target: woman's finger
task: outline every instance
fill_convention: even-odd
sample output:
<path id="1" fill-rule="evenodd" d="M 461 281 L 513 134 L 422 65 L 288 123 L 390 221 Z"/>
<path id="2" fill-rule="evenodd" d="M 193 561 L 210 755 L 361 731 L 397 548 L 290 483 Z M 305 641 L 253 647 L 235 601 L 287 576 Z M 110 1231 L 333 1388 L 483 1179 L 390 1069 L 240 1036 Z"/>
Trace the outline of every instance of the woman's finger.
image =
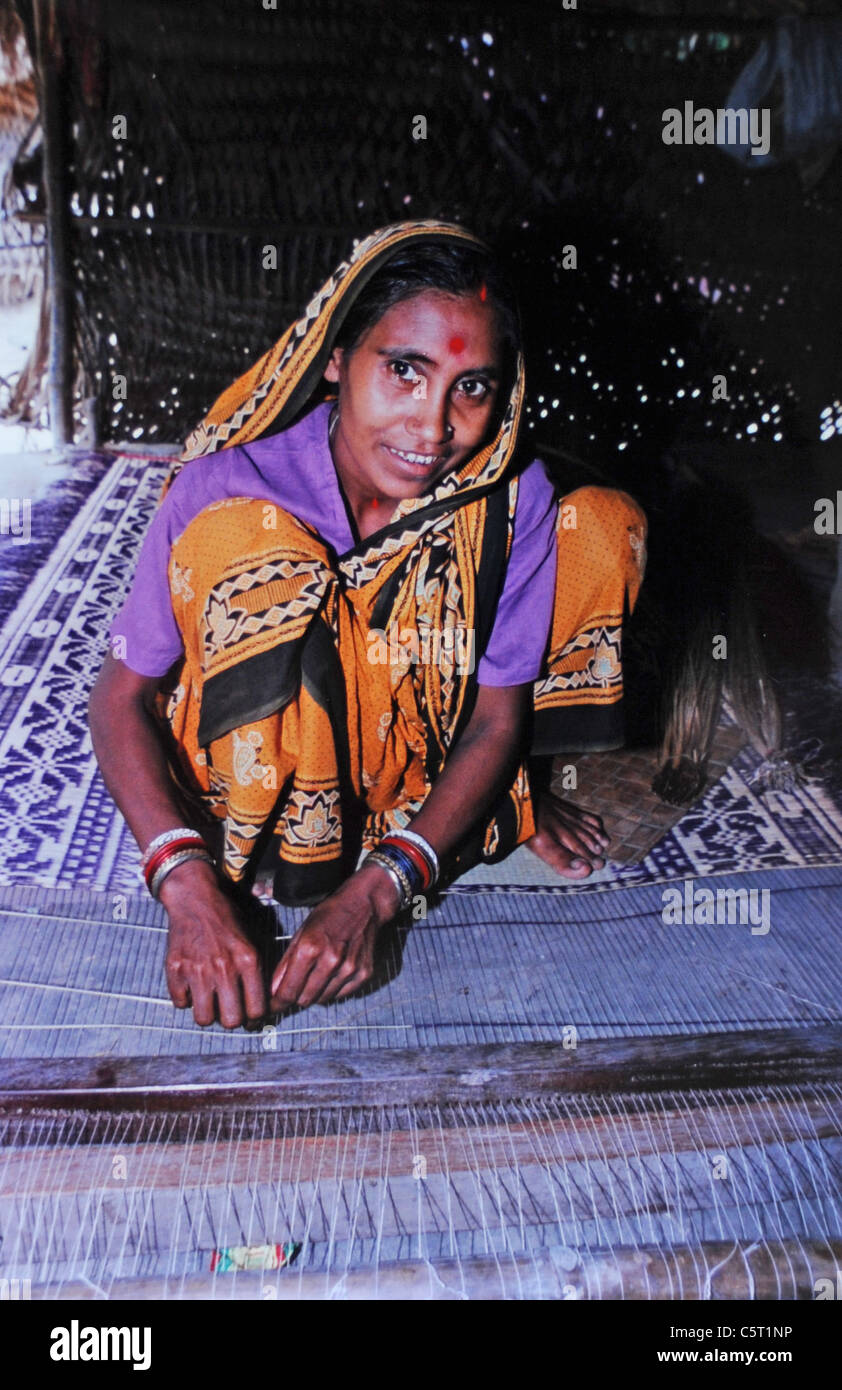
<path id="1" fill-rule="evenodd" d="M 331 975 L 318 995 L 313 998 L 312 1004 L 323 1004 L 331 1002 L 340 997 L 340 991 L 358 974 L 358 968 L 356 962 L 346 957 Z"/>
<path id="2" fill-rule="evenodd" d="M 189 1007 L 190 995 L 188 984 L 180 964 L 173 966 L 168 960 L 165 965 L 166 980 L 169 993 L 174 1006 L 181 1009 Z"/>
<path id="3" fill-rule="evenodd" d="M 209 983 L 200 978 L 194 978 L 191 983 L 191 992 L 195 1022 L 202 1027 L 211 1025 L 215 1020 L 215 1009 L 214 992 Z"/>
<path id="4" fill-rule="evenodd" d="M 309 1007 L 318 1000 L 331 981 L 342 964 L 343 958 L 343 952 L 333 947 L 326 947 L 320 952 L 314 967 L 298 996 L 297 1002 L 302 1007 Z"/>
<path id="5" fill-rule="evenodd" d="M 356 992 L 366 983 L 370 977 L 369 973 L 364 970 L 356 970 L 353 975 L 334 996 L 334 1003 L 342 1000 Z"/>
<path id="6" fill-rule="evenodd" d="M 220 1023 L 227 1028 L 237 1028 L 244 1022 L 244 1015 L 239 978 L 232 970 L 217 971 L 216 992 Z"/>
<path id="7" fill-rule="evenodd" d="M 289 959 L 289 953 L 291 949 L 289 946 L 283 958 L 276 967 L 270 982 L 270 1004 L 273 1004 L 276 996 L 280 990 L 284 981 Z"/>
<path id="8" fill-rule="evenodd" d="M 310 974 L 317 964 L 318 953 L 300 939 L 293 942 L 275 974 L 272 986 L 272 1007 L 278 1009 L 290 1006 L 299 1002 L 300 995 Z"/>
<path id="9" fill-rule="evenodd" d="M 266 993 L 262 973 L 259 965 L 256 960 L 244 962 L 240 966 L 240 976 L 246 1015 L 250 1019 L 260 1019 L 266 1012 Z"/>

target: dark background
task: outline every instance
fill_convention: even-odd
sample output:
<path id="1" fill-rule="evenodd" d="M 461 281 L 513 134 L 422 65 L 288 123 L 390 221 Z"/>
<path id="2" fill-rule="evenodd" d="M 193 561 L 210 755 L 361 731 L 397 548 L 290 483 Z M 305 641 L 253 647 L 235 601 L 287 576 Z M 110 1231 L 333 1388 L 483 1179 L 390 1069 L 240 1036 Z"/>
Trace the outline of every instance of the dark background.
<path id="1" fill-rule="evenodd" d="M 537 348 L 530 363 L 533 414 L 540 437 L 612 469 L 625 451 L 651 458 L 667 444 L 728 440 L 758 448 L 818 440 L 819 412 L 842 394 L 839 376 L 841 159 L 805 194 L 795 164 L 749 173 L 717 148 L 664 145 L 661 114 L 670 105 L 723 106 L 732 82 L 775 19 L 776 5 L 744 6 L 742 15 L 686 18 L 668 11 L 619 17 L 587 0 L 574 12 L 552 4 L 496 5 L 280 0 L 274 12 L 257 0 L 133 0 L 129 6 L 68 0 L 60 9 L 66 49 L 70 176 L 80 389 L 97 400 L 102 438 L 179 441 L 221 389 L 281 334 L 358 235 L 407 216 L 451 215 L 513 247 Z M 127 375 L 128 399 L 118 411 L 109 386 L 113 371 Z M 710 401 L 713 374 L 727 374 L 732 404 Z M 554 261 L 565 244 L 577 245 L 578 270 L 562 271 Z M 277 244 L 279 269 L 264 271 L 262 249 Z M 427 118 L 427 140 L 412 140 L 414 115 Z M 114 115 L 127 117 L 126 140 L 111 136 Z"/>

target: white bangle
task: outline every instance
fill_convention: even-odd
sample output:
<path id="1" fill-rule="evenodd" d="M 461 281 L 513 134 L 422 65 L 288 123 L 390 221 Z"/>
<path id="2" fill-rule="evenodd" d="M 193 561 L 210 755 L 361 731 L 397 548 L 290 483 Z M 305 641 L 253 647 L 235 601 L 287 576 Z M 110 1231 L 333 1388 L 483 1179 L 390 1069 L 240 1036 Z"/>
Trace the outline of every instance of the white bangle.
<path id="1" fill-rule="evenodd" d="M 427 840 L 416 832 L 405 828 L 400 828 L 393 832 L 396 836 L 403 837 L 416 845 L 429 861 L 433 876 L 432 882 L 429 887 L 433 886 L 440 874 L 440 864 L 435 851 Z"/>
<path id="2" fill-rule="evenodd" d="M 198 847 L 194 849 L 185 849 L 167 858 L 154 875 L 150 887 L 150 893 L 157 900 L 159 896 L 160 888 L 170 872 L 180 865 L 192 860 L 201 859 L 209 863 L 213 863 L 209 851 Z"/>
<path id="3" fill-rule="evenodd" d="M 200 832 L 191 827 L 183 827 L 164 832 L 151 841 L 141 857 L 141 869 L 144 870 L 154 854 L 162 847 L 176 840 L 190 837 L 195 839 L 198 847 L 204 846 L 204 839 Z"/>

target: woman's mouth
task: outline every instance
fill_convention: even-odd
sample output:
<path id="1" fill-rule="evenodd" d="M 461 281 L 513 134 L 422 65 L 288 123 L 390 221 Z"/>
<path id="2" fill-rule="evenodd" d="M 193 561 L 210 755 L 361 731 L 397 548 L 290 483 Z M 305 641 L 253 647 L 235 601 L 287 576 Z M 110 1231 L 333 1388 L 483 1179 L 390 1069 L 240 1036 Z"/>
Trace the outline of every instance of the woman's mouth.
<path id="1" fill-rule="evenodd" d="M 444 461 L 444 455 L 438 453 L 434 454 L 428 454 L 398 449 L 388 446 L 384 446 L 391 455 L 415 469 L 426 472 Z"/>

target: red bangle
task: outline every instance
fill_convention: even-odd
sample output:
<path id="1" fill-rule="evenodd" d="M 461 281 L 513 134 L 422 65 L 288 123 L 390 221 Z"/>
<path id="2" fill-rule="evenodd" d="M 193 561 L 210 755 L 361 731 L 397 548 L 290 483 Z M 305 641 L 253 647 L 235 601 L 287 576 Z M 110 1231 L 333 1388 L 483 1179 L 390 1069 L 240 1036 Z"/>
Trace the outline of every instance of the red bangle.
<path id="1" fill-rule="evenodd" d="M 144 876 L 147 886 L 151 890 L 151 884 L 158 869 L 174 854 L 188 848 L 207 848 L 203 838 L 198 834 L 191 836 L 186 836 L 169 842 L 154 853 L 145 867 Z"/>
<path id="2" fill-rule="evenodd" d="M 425 891 L 431 884 L 433 876 L 431 866 L 419 848 L 409 841 L 402 838 L 396 831 L 385 836 L 381 842 L 385 845 L 391 843 L 396 845 L 416 866 L 422 874 L 422 887 Z"/>
<path id="3" fill-rule="evenodd" d="M 203 838 L 197 833 L 186 835 L 170 841 L 158 848 L 150 857 L 144 867 L 144 873 L 148 876 L 152 864 L 160 864 L 172 851 L 194 846 L 199 847 L 206 847 Z"/>
<path id="4" fill-rule="evenodd" d="M 404 838 L 397 832 L 393 832 L 384 837 L 381 843 L 385 844 L 393 843 L 406 855 L 410 858 L 422 874 L 423 881 L 422 887 L 426 889 L 432 881 L 432 870 L 426 858 L 418 847 Z"/>

